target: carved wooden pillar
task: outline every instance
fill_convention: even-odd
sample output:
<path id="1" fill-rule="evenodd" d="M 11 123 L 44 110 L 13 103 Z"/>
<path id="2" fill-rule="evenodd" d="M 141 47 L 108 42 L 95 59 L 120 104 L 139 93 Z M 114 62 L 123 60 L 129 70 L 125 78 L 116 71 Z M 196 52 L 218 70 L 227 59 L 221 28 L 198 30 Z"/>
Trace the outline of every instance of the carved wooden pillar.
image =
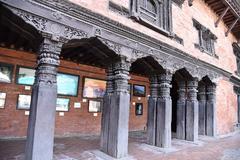
<path id="1" fill-rule="evenodd" d="M 186 140 L 192 141 L 196 141 L 198 138 L 198 108 L 197 91 L 198 83 L 197 79 L 195 79 L 187 82 L 188 95 L 186 105 Z"/>
<path id="2" fill-rule="evenodd" d="M 129 116 L 130 96 L 128 90 L 129 71 L 130 67 L 130 63 L 126 62 L 123 58 L 118 62 L 113 64 L 113 70 L 112 68 L 113 73 L 112 82 L 109 81 L 108 84 L 107 93 L 104 100 L 105 102 L 104 108 L 102 116 L 103 116 L 102 128 L 101 146 L 102 151 L 116 158 L 121 158 L 127 156 L 128 152 L 128 130 Z M 112 86 L 113 90 L 111 91 Z M 108 129 L 103 128 L 109 128 Z"/>
<path id="3" fill-rule="evenodd" d="M 177 102 L 177 137 L 178 139 L 182 139 L 184 140 L 186 136 L 185 131 L 186 133 L 186 125 L 185 127 L 186 121 L 186 86 L 185 81 L 181 81 L 177 84 L 179 84 L 179 88 L 178 93 L 179 98 Z"/>
<path id="4" fill-rule="evenodd" d="M 205 135 L 206 133 L 206 124 L 205 126 L 206 122 L 206 89 L 205 85 L 201 85 L 201 87 L 200 85 L 198 90 L 199 106 L 199 135 Z"/>
<path id="5" fill-rule="evenodd" d="M 156 123 L 156 109 L 158 93 L 158 80 L 156 75 L 150 77 L 150 96 L 148 100 L 148 109 L 147 126 L 147 140 L 148 144 L 153 145 L 155 145 L 156 139 L 155 141 Z"/>
<path id="6" fill-rule="evenodd" d="M 106 153 L 107 153 L 108 149 L 108 141 L 109 127 L 110 109 L 111 101 L 111 97 L 113 93 L 114 89 L 113 80 L 114 76 L 113 75 L 113 67 L 111 64 L 106 71 L 107 73 L 107 77 L 106 92 L 104 96 L 102 113 L 101 130 L 101 142 L 100 147 L 101 145 L 101 150 Z"/>
<path id="7" fill-rule="evenodd" d="M 162 74 L 158 77 L 159 79 L 159 96 L 157 100 L 156 119 L 156 146 L 166 148 L 171 146 L 171 132 L 172 106 L 172 102 L 170 94 L 171 82 L 172 78 L 172 74 L 168 73 L 164 74 Z"/>
<path id="8" fill-rule="evenodd" d="M 206 135 L 211 136 L 216 136 L 216 86 L 217 85 L 213 84 L 209 86 L 207 86 L 207 101 L 206 114 L 207 112 L 206 117 Z"/>
<path id="9" fill-rule="evenodd" d="M 56 42 L 49 39 L 45 38 L 40 48 L 40 51 L 38 57 L 37 64 L 37 68 L 35 77 L 35 81 L 33 86 L 30 113 L 28 126 L 27 139 L 25 160 L 38 160 L 40 159 L 49 160 L 53 158 L 54 131 L 55 125 L 56 97 L 57 99 L 57 82 L 56 84 L 57 66 L 60 64 L 59 57 L 61 51 L 62 43 Z"/>

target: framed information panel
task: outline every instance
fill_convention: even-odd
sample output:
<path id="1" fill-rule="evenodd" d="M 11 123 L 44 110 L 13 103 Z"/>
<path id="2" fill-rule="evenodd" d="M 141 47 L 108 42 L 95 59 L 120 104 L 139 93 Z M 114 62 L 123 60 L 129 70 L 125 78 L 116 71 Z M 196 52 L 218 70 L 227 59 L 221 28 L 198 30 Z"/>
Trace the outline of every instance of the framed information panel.
<path id="1" fill-rule="evenodd" d="M 2 92 L 0 92 L 0 108 L 4 108 L 5 106 L 6 97 L 6 93 Z"/>

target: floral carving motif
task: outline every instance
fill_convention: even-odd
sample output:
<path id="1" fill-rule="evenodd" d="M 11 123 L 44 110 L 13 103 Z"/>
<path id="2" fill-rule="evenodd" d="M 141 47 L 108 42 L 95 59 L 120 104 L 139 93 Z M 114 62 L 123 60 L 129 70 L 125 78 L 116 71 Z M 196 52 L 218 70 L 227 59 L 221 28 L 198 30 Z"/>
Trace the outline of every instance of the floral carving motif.
<path id="1" fill-rule="evenodd" d="M 100 39 L 108 48 L 112 50 L 117 54 L 121 54 L 121 45 L 118 44 L 108 40 L 102 39 Z"/>
<path id="2" fill-rule="evenodd" d="M 16 14 L 20 17 L 26 22 L 32 25 L 39 30 L 43 31 L 46 30 L 46 25 L 48 21 L 49 20 L 33 15 L 34 14 L 29 14 L 29 13 L 18 10 L 17 9 L 17 13 Z"/>
<path id="3" fill-rule="evenodd" d="M 82 38 L 87 38 L 88 36 L 88 34 L 86 32 L 72 28 L 68 27 L 65 27 L 64 36 L 65 34 L 66 38 L 72 39 L 73 38 L 81 39 Z"/>

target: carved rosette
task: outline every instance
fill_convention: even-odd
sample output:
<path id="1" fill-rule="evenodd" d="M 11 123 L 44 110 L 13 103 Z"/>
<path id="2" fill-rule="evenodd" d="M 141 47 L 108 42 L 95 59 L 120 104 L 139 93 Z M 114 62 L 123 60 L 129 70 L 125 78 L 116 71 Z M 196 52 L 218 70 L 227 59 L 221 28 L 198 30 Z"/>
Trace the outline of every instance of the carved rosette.
<path id="1" fill-rule="evenodd" d="M 40 47 L 39 55 L 37 61 L 38 66 L 36 72 L 36 77 L 35 84 L 43 84 L 51 86 L 56 86 L 56 79 L 57 71 L 57 67 L 60 63 L 59 56 L 61 51 L 62 43 L 56 42 L 49 39 L 45 38 L 41 46 Z"/>
<path id="2" fill-rule="evenodd" d="M 150 94 L 152 98 L 157 98 L 158 94 L 158 79 L 156 75 L 154 75 L 149 78 L 150 80 Z"/>
<path id="3" fill-rule="evenodd" d="M 128 93 L 128 80 L 130 79 L 129 74 L 130 66 L 131 64 L 122 59 L 122 60 L 113 64 L 114 82 L 114 91 L 118 93 Z"/>
<path id="4" fill-rule="evenodd" d="M 205 101 L 206 99 L 206 89 L 205 85 L 201 85 L 200 87 L 199 85 L 198 91 L 198 95 L 199 101 Z"/>
<path id="5" fill-rule="evenodd" d="M 187 82 L 188 94 L 188 100 L 191 101 L 197 101 L 197 95 L 198 89 L 197 91 L 198 85 L 198 80 L 196 79 L 192 79 L 194 80 L 191 80 Z"/>
<path id="6" fill-rule="evenodd" d="M 185 81 L 179 81 L 178 83 L 179 87 L 178 91 L 179 101 L 185 101 L 186 97 L 186 86 Z"/>
<path id="7" fill-rule="evenodd" d="M 214 102 L 216 98 L 216 85 L 214 84 L 207 86 L 207 94 L 206 92 L 207 96 L 207 100 L 209 101 L 213 101 Z"/>
<path id="8" fill-rule="evenodd" d="M 171 82 L 172 78 L 172 74 L 170 73 L 164 73 L 166 74 L 161 74 L 158 76 L 159 84 L 159 98 L 164 99 L 171 99 L 170 92 L 170 88 L 172 87 Z"/>

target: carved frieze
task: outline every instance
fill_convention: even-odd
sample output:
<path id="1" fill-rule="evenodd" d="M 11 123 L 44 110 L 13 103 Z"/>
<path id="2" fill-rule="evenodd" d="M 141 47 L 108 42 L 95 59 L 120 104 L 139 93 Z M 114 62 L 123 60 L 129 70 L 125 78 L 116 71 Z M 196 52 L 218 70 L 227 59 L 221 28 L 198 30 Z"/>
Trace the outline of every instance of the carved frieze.
<path id="1" fill-rule="evenodd" d="M 16 13 L 28 23 L 32 25 L 40 31 L 45 31 L 53 40 L 62 42 L 66 39 L 68 40 L 73 39 L 90 38 L 89 34 L 96 36 L 110 49 L 119 55 L 123 55 L 123 48 L 127 48 L 130 50 L 126 55 L 126 50 L 124 50 L 124 56 L 131 60 L 135 60 L 143 57 L 152 56 L 163 68 L 172 72 L 172 73 L 182 68 L 186 68 L 186 69 L 193 77 L 197 77 L 199 79 L 207 75 L 212 81 L 217 79 L 217 77 L 221 75 L 219 73 L 227 75 L 231 74 L 219 68 L 201 61 L 196 61 L 195 63 L 196 58 L 192 57 L 185 53 L 154 38 L 130 28 L 126 27 L 126 26 L 101 15 L 95 13 L 80 6 L 74 4 L 68 1 L 56 0 L 33 0 L 35 4 L 41 6 L 42 9 L 44 4 L 48 10 L 52 8 L 52 15 L 56 20 L 54 22 L 37 16 L 21 10 L 13 9 Z M 91 33 L 87 33 L 84 29 L 80 30 L 70 26 L 68 26 L 72 24 L 59 24 L 58 21 L 65 17 L 73 17 L 73 21 L 75 24 L 78 20 L 80 25 L 85 22 L 93 28 L 95 28 L 94 33 L 96 34 L 92 34 L 93 30 L 91 30 Z M 127 43 L 125 45 L 125 41 L 121 41 L 118 39 L 122 39 L 125 38 Z M 136 44 L 135 46 L 131 44 Z"/>
<path id="2" fill-rule="evenodd" d="M 64 36 L 68 39 L 78 39 L 87 38 L 88 36 L 89 35 L 85 32 L 74 28 L 69 27 L 65 27 Z"/>
<path id="3" fill-rule="evenodd" d="M 100 39 L 102 43 L 106 45 L 109 49 L 113 51 L 117 54 L 120 55 L 121 53 L 121 45 L 112 41 L 104 39 Z"/>
<path id="4" fill-rule="evenodd" d="M 31 24 L 33 26 L 37 29 L 41 31 L 47 30 L 46 29 L 46 25 L 48 21 L 48 20 L 34 15 L 20 10 L 12 10 L 16 12 L 13 12 L 20 17 L 27 23 Z"/>

